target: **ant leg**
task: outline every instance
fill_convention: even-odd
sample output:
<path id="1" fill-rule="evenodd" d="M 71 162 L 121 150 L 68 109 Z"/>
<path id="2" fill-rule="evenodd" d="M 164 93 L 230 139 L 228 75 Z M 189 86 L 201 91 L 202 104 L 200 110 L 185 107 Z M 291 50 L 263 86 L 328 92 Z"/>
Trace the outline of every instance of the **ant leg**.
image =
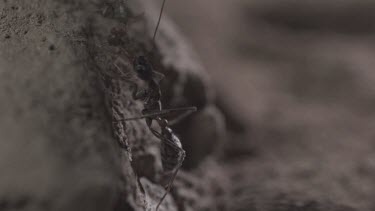
<path id="1" fill-rule="evenodd" d="M 152 120 L 154 120 L 150 118 L 146 118 L 146 123 L 150 131 L 160 140 L 164 139 L 163 138 L 163 136 L 159 132 L 152 128 Z"/>
<path id="2" fill-rule="evenodd" d="M 175 179 L 177 174 L 180 167 L 180 165 L 175 171 L 172 176 L 172 177 L 169 182 L 167 186 L 166 191 L 158 204 L 156 208 L 156 211 L 158 211 L 158 209 L 161 204 L 164 200 L 167 195 L 170 191 L 173 183 Z"/>
<path id="3" fill-rule="evenodd" d="M 162 140 L 163 137 L 162 136 L 159 132 L 152 128 L 149 128 L 150 130 L 158 139 Z"/>
<path id="4" fill-rule="evenodd" d="M 149 112 L 137 117 L 133 117 L 122 119 L 121 120 L 125 121 L 138 120 L 136 119 L 150 118 L 155 117 L 162 116 L 175 112 L 185 111 L 186 112 L 189 114 L 196 111 L 198 109 L 195 107 L 182 107 L 180 108 L 164 109 L 160 111 Z"/>
<path id="5" fill-rule="evenodd" d="M 196 111 L 196 109 L 194 110 L 189 110 L 183 111 L 185 112 L 181 114 L 172 120 L 169 121 L 169 125 L 174 125 L 180 122 L 191 114 Z"/>
<path id="6" fill-rule="evenodd" d="M 147 91 L 145 90 L 138 91 L 138 87 L 137 84 L 133 83 L 130 86 L 131 91 L 132 89 L 132 98 L 135 100 L 142 100 L 146 98 L 147 96 Z"/>
<path id="7" fill-rule="evenodd" d="M 159 207 L 167 195 L 170 191 L 172 187 L 174 181 L 180 168 L 182 165 L 183 161 L 185 157 L 185 151 L 181 148 L 176 146 L 170 145 L 176 150 L 178 150 L 181 154 L 182 152 L 182 159 L 180 159 L 178 164 L 171 178 L 166 187 L 166 191 L 158 204 L 156 208 L 156 211 L 157 211 Z M 166 141 L 171 142 L 168 139 L 164 141 Z"/>
<path id="8" fill-rule="evenodd" d="M 156 71 L 153 71 L 152 73 L 152 77 L 158 85 L 159 83 L 160 85 L 160 83 L 165 77 L 165 75 Z"/>

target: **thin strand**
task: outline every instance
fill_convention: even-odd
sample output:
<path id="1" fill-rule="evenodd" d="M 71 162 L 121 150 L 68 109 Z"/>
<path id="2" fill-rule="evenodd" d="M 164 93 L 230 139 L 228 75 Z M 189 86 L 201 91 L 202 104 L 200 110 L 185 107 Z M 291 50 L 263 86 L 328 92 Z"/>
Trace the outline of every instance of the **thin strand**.
<path id="1" fill-rule="evenodd" d="M 159 207 L 162 203 L 167 195 L 170 191 L 172 186 L 177 174 L 179 169 L 181 165 L 175 170 L 175 171 L 169 183 L 168 184 L 166 191 L 158 204 L 156 208 L 156 211 L 158 211 Z"/>
<path id="2" fill-rule="evenodd" d="M 159 27 L 163 12 L 164 8 L 164 7 L 166 0 L 163 0 L 162 6 L 161 9 L 158 20 L 157 25 L 154 32 L 153 39 L 153 43 L 155 43 L 155 40 L 157 32 Z"/>
<path id="3" fill-rule="evenodd" d="M 166 109 L 153 113 L 143 115 L 136 117 L 125 118 L 116 120 L 117 121 L 128 121 L 141 119 L 151 117 L 157 116 L 164 115 L 171 113 L 171 112 L 186 111 L 194 112 L 198 110 L 197 109 L 196 107 L 180 107 L 182 108 L 178 108 Z"/>
<path id="4" fill-rule="evenodd" d="M 182 114 L 180 115 L 176 118 L 170 121 L 169 120 L 169 125 L 172 126 L 179 123 L 180 122 L 192 113 L 196 111 L 197 110 L 187 110 Z"/>

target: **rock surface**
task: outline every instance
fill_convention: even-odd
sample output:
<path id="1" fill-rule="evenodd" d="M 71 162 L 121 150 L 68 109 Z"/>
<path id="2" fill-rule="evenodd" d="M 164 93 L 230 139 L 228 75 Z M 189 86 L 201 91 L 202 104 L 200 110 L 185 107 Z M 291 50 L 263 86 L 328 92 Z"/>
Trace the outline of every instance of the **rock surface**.
<path id="1" fill-rule="evenodd" d="M 255 65 L 253 74 L 219 74 L 220 68 L 241 69 L 240 63 L 218 58 L 223 52 L 216 51 L 205 57 L 216 65 L 210 71 L 221 84 L 230 84 L 234 94 L 220 94 L 217 100 L 214 86 L 189 44 L 169 19 L 164 17 L 154 45 L 151 38 L 159 10 L 150 1 L 114 0 L 29 0 L 0 0 L 0 210 L 93 210 L 154 210 L 164 192 L 164 187 L 170 176 L 163 173 L 161 164 L 159 142 L 150 132 L 143 120 L 124 122 L 117 119 L 139 116 L 143 107 L 142 102 L 133 100 L 130 88 L 132 84 L 145 85 L 135 76 L 132 64 L 135 56 L 144 55 L 151 61 L 155 69 L 166 76 L 162 81 L 163 107 L 197 106 L 200 110 L 172 127 L 182 140 L 187 157 L 174 183 L 174 187 L 162 205 L 159 211 L 228 210 L 232 211 L 253 210 L 315 210 L 320 211 L 355 210 L 349 206 L 371 208 L 371 201 L 352 197 L 357 193 L 369 200 L 372 191 L 362 184 L 372 184 L 373 166 L 371 151 L 343 143 L 337 147 L 345 153 L 330 154 L 326 150 L 338 146 L 325 136 L 335 137 L 333 123 L 350 122 L 362 122 L 364 118 L 350 114 L 350 108 L 357 106 L 347 101 L 340 94 L 348 92 L 344 85 L 352 82 L 350 68 L 341 87 L 344 91 L 324 94 L 321 102 L 334 97 L 344 104 L 339 111 L 309 104 L 312 114 L 305 114 L 307 104 L 322 91 L 332 88 L 326 76 L 317 74 L 310 68 L 303 69 L 308 76 L 326 87 L 319 89 L 307 82 L 300 83 L 301 73 L 288 71 L 289 80 L 278 80 L 269 76 L 283 77 L 278 74 L 267 72 Z M 300 55 L 305 51 L 300 45 L 306 37 L 290 38 L 288 33 L 280 32 L 281 41 L 274 41 L 263 34 L 263 25 L 266 18 L 278 34 L 280 25 L 290 24 L 283 9 L 278 10 L 278 16 L 287 23 L 276 22 L 266 12 L 274 9 L 266 3 L 246 4 L 245 12 L 253 14 L 250 18 L 257 28 L 252 33 L 251 39 L 235 39 L 246 44 L 239 49 L 243 57 L 260 48 L 265 50 L 258 55 L 263 63 L 279 65 L 297 61 L 294 68 L 305 67 Z M 329 64 L 337 58 L 333 56 L 327 60 L 318 56 L 322 53 L 311 46 L 310 60 Z M 202 41 L 200 48 L 211 45 L 220 46 L 210 39 L 224 31 L 211 31 Z M 336 79 L 335 68 L 325 65 L 331 79 Z M 359 126 L 353 128 L 368 137 L 373 135 Z M 295 51 L 280 50 L 288 43 L 295 47 Z M 317 114 L 323 110 L 331 113 L 319 119 Z M 305 95 L 305 103 L 291 100 Z M 251 116 L 251 128 L 245 124 L 247 115 Z M 354 134 L 350 130 L 338 137 L 349 137 Z M 341 130 L 354 127 L 341 123 Z M 217 4 L 199 1 L 219 8 L 221 4 Z M 365 33 L 354 26 L 354 33 Z M 352 157 L 360 159 L 359 164 L 351 161 Z M 353 92 L 363 94 L 358 87 Z M 225 32 L 233 29 L 221 27 Z M 325 51 L 328 56 L 333 48 Z M 248 105 L 250 111 L 242 110 Z M 242 28 L 235 33 L 241 35 Z M 365 19 L 372 16 L 360 15 Z M 307 87 L 299 90 L 301 84 Z M 260 78 L 266 81 L 257 83 Z M 234 100 L 240 94 L 240 100 Z M 318 146 L 316 140 L 322 140 Z"/>
<path id="2" fill-rule="evenodd" d="M 151 52 L 150 27 L 145 23 L 150 23 L 150 16 L 156 10 L 146 2 L 109 1 L 99 0 L 76 1 L 42 0 L 23 1 L 19 0 L 11 1 L 1 0 L 0 5 L 0 77 L 0 117 L 0 210 L 153 210 L 164 191 L 161 185 L 162 172 L 158 141 L 148 130 L 143 120 L 121 123 L 113 123 L 113 107 L 115 103 L 122 116 L 139 116 L 143 104 L 132 99 L 129 87 L 131 83 L 141 83 L 133 74 L 132 60 L 136 55 L 144 54 L 152 61 L 155 68 L 167 76 L 162 86 L 166 92 L 164 102 L 169 107 L 188 105 L 196 105 L 203 110 L 193 116 L 205 116 L 204 111 L 205 106 L 213 106 L 213 91 L 204 72 L 186 43 L 167 18 L 161 26 L 156 49 Z M 170 210 L 185 209 L 198 210 L 202 207 L 209 208 L 215 206 L 213 200 L 201 201 L 199 196 L 209 198 L 214 196 L 209 190 L 211 186 L 204 185 L 205 192 L 198 194 L 198 190 L 190 187 L 189 194 L 181 194 L 186 187 L 181 182 L 165 200 L 160 210 Z M 195 173 L 181 172 L 187 183 L 192 182 Z M 207 134 L 212 142 L 218 135 L 215 127 Z M 207 124 L 220 124 L 221 118 Z M 123 148 L 127 143 L 131 149 Z M 199 160 L 194 163 L 199 166 Z M 190 198 L 188 203 L 186 197 Z"/>

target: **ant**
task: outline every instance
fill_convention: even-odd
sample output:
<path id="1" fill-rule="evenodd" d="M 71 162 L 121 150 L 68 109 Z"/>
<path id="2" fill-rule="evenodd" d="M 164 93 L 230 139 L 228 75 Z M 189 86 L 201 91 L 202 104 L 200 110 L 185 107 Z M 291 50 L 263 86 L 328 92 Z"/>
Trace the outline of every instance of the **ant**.
<path id="1" fill-rule="evenodd" d="M 186 154 L 183 148 L 180 140 L 175 134 L 170 127 L 168 121 L 160 116 L 171 112 L 178 111 L 182 111 L 193 112 L 197 110 L 196 107 L 183 107 L 181 108 L 167 109 L 154 113 L 144 115 L 137 117 L 123 119 L 123 121 L 129 121 L 139 119 L 146 118 L 146 122 L 149 121 L 155 120 L 158 124 L 160 128 L 161 132 L 155 130 L 149 126 L 149 127 L 152 132 L 161 142 L 161 156 L 163 169 L 165 173 L 172 173 L 172 176 L 168 183 L 166 187 L 166 191 L 157 205 L 156 210 L 157 211 L 159 207 L 167 195 L 170 191 L 174 180 L 185 158 Z"/>
<path id="2" fill-rule="evenodd" d="M 122 119 L 117 121 L 130 121 L 144 118 L 149 129 L 161 142 L 160 149 L 163 169 L 165 173 L 173 173 L 166 187 L 166 191 L 159 202 L 156 207 L 156 211 L 160 208 L 159 207 L 171 189 L 174 180 L 185 158 L 186 154 L 182 146 L 180 139 L 178 138 L 170 127 L 171 124 L 164 118 L 161 117 L 172 112 L 181 111 L 185 112 L 184 116 L 185 116 L 198 109 L 195 107 L 186 107 L 167 109 L 162 109 L 161 96 L 160 82 L 164 77 L 164 75 L 154 70 L 150 62 L 146 58 L 145 56 L 139 56 L 134 59 L 133 66 L 138 78 L 145 82 L 147 87 L 144 89 L 138 90 L 138 86 L 134 83 L 131 87 L 133 91 L 132 96 L 134 100 L 143 100 L 144 108 L 142 111 L 142 116 Z M 161 9 L 153 37 L 154 48 L 155 46 L 155 39 L 160 23 L 164 7 L 166 0 L 163 0 Z M 159 127 L 160 131 L 155 130 L 152 126 L 153 121 L 155 121 Z"/>

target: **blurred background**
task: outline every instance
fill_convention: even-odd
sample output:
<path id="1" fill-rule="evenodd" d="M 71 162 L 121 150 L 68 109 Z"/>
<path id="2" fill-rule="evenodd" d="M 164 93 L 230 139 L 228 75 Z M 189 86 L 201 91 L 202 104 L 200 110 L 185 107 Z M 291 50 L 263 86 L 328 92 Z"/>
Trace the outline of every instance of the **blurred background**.
<path id="1" fill-rule="evenodd" d="M 255 153 L 251 157 L 234 162 L 232 176 L 250 191 L 259 188 L 276 192 L 306 197 L 313 200 L 325 200 L 348 205 L 363 210 L 375 210 L 375 98 L 375 58 L 374 34 L 375 30 L 375 2 L 366 0 L 333 0 L 329 1 L 317 0 L 282 0 L 278 1 L 264 0 L 236 0 L 228 1 L 206 0 L 191 0 L 189 1 L 168 1 L 166 11 L 179 26 L 181 31 L 191 40 L 201 59 L 219 91 L 218 96 L 230 103 L 236 115 L 245 121 L 250 134 L 246 141 L 253 145 Z M 236 165 L 247 166 L 239 169 Z"/>

